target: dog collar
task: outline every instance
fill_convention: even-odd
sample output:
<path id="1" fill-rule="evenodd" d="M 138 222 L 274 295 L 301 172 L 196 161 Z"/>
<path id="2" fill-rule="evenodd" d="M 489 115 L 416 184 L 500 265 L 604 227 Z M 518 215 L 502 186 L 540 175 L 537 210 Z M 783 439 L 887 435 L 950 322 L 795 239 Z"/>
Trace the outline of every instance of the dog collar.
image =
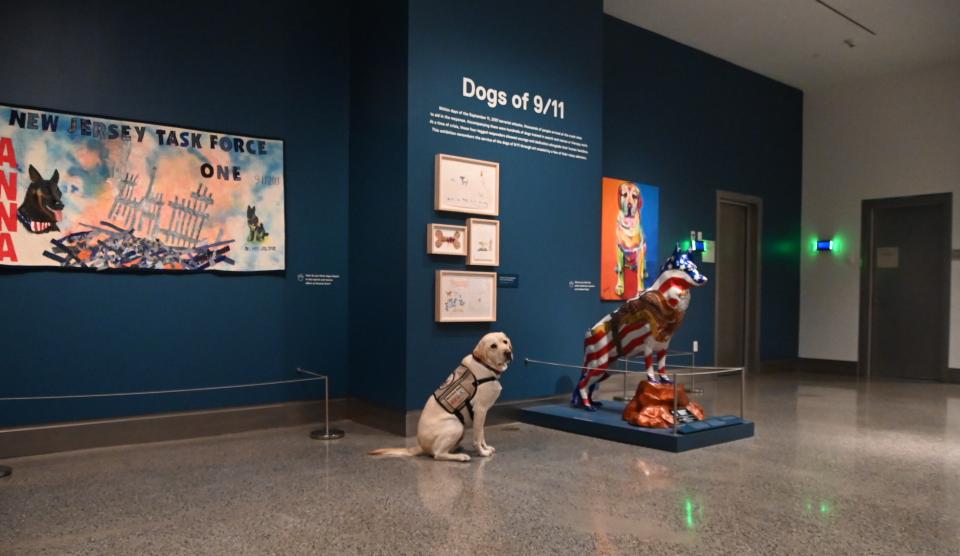
<path id="1" fill-rule="evenodd" d="M 504 371 L 499 370 L 489 365 L 485 362 L 477 358 L 471 354 L 471 358 L 493 372 L 498 380 L 500 376 Z"/>

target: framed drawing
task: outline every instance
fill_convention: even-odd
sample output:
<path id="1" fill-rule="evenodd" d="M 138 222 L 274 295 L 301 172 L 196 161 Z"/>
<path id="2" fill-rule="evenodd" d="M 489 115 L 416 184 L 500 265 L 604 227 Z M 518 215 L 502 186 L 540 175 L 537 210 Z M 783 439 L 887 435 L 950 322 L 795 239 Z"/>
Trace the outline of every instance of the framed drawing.
<path id="1" fill-rule="evenodd" d="M 479 272 L 452 270 L 437 270 L 435 277 L 435 322 L 492 322 L 496 320 L 497 273 L 493 272 Z"/>
<path id="2" fill-rule="evenodd" d="M 492 216 L 499 215 L 499 163 L 441 154 L 436 154 L 435 159 L 435 210 Z"/>
<path id="3" fill-rule="evenodd" d="M 462 226 L 430 223 L 427 229 L 427 252 L 431 254 L 464 256 L 468 255 L 467 226 Z"/>
<path id="4" fill-rule="evenodd" d="M 467 222 L 467 231 L 469 247 L 468 265 L 487 266 L 499 266 L 500 262 L 499 252 L 500 232 L 500 221 L 475 218 L 469 218 Z"/>

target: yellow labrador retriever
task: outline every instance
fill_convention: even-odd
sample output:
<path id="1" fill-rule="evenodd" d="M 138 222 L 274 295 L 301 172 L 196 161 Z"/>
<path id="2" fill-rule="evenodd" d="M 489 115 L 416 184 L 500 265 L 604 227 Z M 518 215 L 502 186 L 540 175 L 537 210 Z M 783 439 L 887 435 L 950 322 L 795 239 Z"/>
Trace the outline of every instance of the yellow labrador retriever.
<path id="1" fill-rule="evenodd" d="M 426 402 L 418 423 L 417 446 L 409 448 L 385 448 L 371 451 L 369 455 L 401 457 L 427 454 L 438 460 L 468 462 L 471 456 L 463 453 L 450 453 L 460 445 L 468 419 L 473 425 L 473 444 L 479 456 L 488 457 L 496 450 L 486 443 L 484 428 L 487 413 L 498 398 L 502 389 L 499 378 L 506 370 L 513 358 L 512 342 L 503 332 L 487 333 L 475 347 L 471 355 L 464 357 L 460 365 Z"/>

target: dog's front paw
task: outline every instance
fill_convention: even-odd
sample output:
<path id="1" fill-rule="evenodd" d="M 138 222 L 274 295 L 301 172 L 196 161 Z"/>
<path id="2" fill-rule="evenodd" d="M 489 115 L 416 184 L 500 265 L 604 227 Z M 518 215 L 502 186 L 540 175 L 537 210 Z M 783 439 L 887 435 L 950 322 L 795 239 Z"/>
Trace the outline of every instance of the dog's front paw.
<path id="1" fill-rule="evenodd" d="M 485 447 L 491 454 L 496 452 L 496 450 L 493 446 L 487 445 L 485 445 Z"/>
<path id="2" fill-rule="evenodd" d="M 480 457 L 488 457 L 492 455 L 495 451 L 492 447 L 484 445 L 478 445 L 480 444 L 474 446 L 475 449 Z"/>

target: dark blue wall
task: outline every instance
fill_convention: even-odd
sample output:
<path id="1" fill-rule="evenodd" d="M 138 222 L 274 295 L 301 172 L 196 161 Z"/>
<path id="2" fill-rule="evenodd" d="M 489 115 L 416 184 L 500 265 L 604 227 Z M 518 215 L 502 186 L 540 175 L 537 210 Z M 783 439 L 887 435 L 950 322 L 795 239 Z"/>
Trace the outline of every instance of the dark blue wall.
<path id="1" fill-rule="evenodd" d="M 483 332 L 502 329 L 512 337 L 519 355 L 575 362 L 581 360 L 583 332 L 607 311 L 596 293 L 576 293 L 568 285 L 569 280 L 598 280 L 599 243 L 602 77 L 602 5 L 599 0 L 460 1 L 425 0 L 411 3 L 410 11 L 407 251 L 407 408 L 417 408 L 472 348 Z M 434 154 L 445 153 L 500 162 L 501 265 L 497 271 L 520 274 L 520 288 L 499 290 L 497 323 L 489 324 L 434 324 L 434 273 L 436 269 L 464 268 L 464 259 L 426 255 L 424 236 L 428 222 L 462 223 L 467 216 L 434 212 Z M 427 118 L 440 105 L 580 134 L 590 146 L 588 161 L 576 160 L 432 133 Z M 502 106 L 495 108 L 462 96 L 462 76 L 511 93 L 531 92 L 564 100 L 567 117 L 563 120 Z M 569 391 L 574 372 L 516 364 L 504 378 L 504 400 Z"/>
<path id="2" fill-rule="evenodd" d="M 579 363 L 584 330 L 618 305 L 599 301 L 599 292 L 577 293 L 569 289 L 569 280 L 599 281 L 600 178 L 603 174 L 652 184 L 661 187 L 661 254 L 666 254 L 694 228 L 715 236 L 716 189 L 759 195 L 764 201 L 761 356 L 765 359 L 795 357 L 798 316 L 802 95 L 799 91 L 604 15 L 599 2 L 421 2 L 414 3 L 410 10 L 409 131 L 407 241 L 407 408 L 415 409 L 484 332 L 503 329 L 513 338 L 520 356 Z M 466 217 L 433 211 L 433 155 L 447 153 L 501 162 L 501 272 L 520 273 L 520 289 L 500 289 L 496 324 L 434 324 L 434 270 L 464 267 L 463 260 L 428 256 L 423 249 L 423 235 L 427 222 L 462 222 Z M 591 144 L 589 161 L 576 161 L 432 133 L 426 119 L 441 105 L 579 133 Z M 563 122 L 505 107 L 491 108 L 460 93 L 462 75 L 511 92 L 538 92 L 566 100 L 568 113 Z M 578 371 L 516 364 L 504 379 L 506 400 L 568 392 Z M 701 342 L 700 363 L 711 363 L 714 347 L 714 290 L 712 285 L 696 292 L 689 318 L 675 340 L 675 349 L 688 349 L 695 338 Z"/>
<path id="3" fill-rule="evenodd" d="M 460 1 L 420 0 L 378 3 L 349 15 L 345 5 L 324 2 L 322 15 L 296 8 L 268 9 L 254 2 L 168 4 L 21 2 L 4 7 L 25 21 L 43 22 L 40 32 L 0 35 L 6 70 L 0 76 L 0 102 L 284 138 L 286 147 L 287 272 L 273 275 L 113 275 L 0 269 L 4 309 L 18 318 L 4 323 L 0 392 L 16 394 L 70 393 L 201 386 L 288 378 L 297 365 L 331 373 L 334 397 L 351 394 L 391 408 L 417 409 L 484 332 L 503 329 L 513 337 L 519 356 L 579 363 L 584 330 L 618 305 L 599 301 L 599 292 L 573 292 L 570 280 L 599 281 L 600 179 L 605 174 L 661 187 L 661 254 L 695 227 L 713 235 L 717 188 L 764 198 L 761 355 L 765 359 L 794 357 L 797 351 L 802 94 L 798 91 L 602 14 L 601 0 Z M 426 255 L 423 235 L 429 222 L 463 222 L 467 216 L 433 211 L 433 163 L 438 152 L 501 162 L 501 272 L 520 274 L 520 288 L 499 290 L 498 321 L 493 324 L 434 324 L 434 270 L 465 267 L 461 260 Z M 314 398 L 320 387 L 293 386 L 136 399 L 37 403 L 0 403 L 0 426 Z M 432 133 L 427 118 L 441 105 L 580 134 L 590 146 L 586 162 Z M 565 101 L 567 118 L 560 120 L 461 97 L 462 76 L 508 91 L 538 93 Z M 516 364 L 504 379 L 506 400 L 570 391 L 577 371 Z M 713 285 L 696 292 L 691 312 L 675 343 L 679 350 L 699 338 L 705 364 L 713 353 Z M 295 280 L 300 272 L 336 273 L 344 277 L 329 288 L 305 287 Z"/>
<path id="4" fill-rule="evenodd" d="M 404 234 L 406 218 L 407 1 L 384 0 L 371 3 L 353 12 L 351 55 L 350 214 L 349 261 L 350 283 L 350 394 L 392 409 L 403 409 L 406 384 L 402 365 L 406 334 L 402 325 L 406 312 L 406 247 Z"/>
<path id="5" fill-rule="evenodd" d="M 724 190 L 757 196 L 763 199 L 761 294 L 761 360 L 796 358 L 798 337 L 802 136 L 802 92 L 653 33 L 608 16 L 604 18 L 604 101 L 603 106 L 604 174 L 661 187 L 661 253 L 669 253 L 675 241 L 689 236 L 690 229 L 703 230 L 708 239 L 716 239 L 716 190 Z M 715 290 L 712 283 L 695 291 L 687 319 L 674 341 L 678 349 L 689 349 L 692 339 L 700 340 L 701 352 L 697 363 L 711 363 L 714 352 Z M 703 263 L 701 270 L 711 276 L 716 266 Z"/>
<path id="6" fill-rule="evenodd" d="M 298 365 L 332 374 L 332 395 L 346 394 L 347 279 L 325 288 L 301 286 L 295 278 L 299 272 L 347 274 L 348 47 L 347 8 L 343 3 L 325 2 L 321 16 L 310 9 L 267 7 L 258 2 L 49 2 L 33 0 L 4 4 L 4 14 L 16 14 L 17 30 L 0 33 L 4 72 L 0 72 L 0 102 L 285 139 L 287 272 L 271 275 L 97 275 L 77 272 L 0 270 L 0 288 L 4 316 L 0 392 L 29 395 L 205 386 L 290 378 Z M 143 398 L 61 402 L 0 402 L 0 426 L 315 398 L 323 387 L 297 385 L 238 391 Z"/>

